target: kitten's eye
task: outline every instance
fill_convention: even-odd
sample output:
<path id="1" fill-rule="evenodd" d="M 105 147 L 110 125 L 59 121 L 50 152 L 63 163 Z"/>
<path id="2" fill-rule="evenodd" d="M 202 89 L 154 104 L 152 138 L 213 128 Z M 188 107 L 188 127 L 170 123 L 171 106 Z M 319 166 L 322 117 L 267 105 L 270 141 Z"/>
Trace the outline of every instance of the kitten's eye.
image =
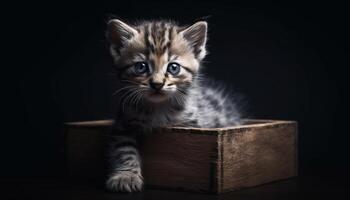
<path id="1" fill-rule="evenodd" d="M 140 75 L 145 73 L 149 71 L 149 68 L 147 63 L 143 62 L 138 62 L 134 64 L 134 70 L 136 74 L 140 74 Z"/>
<path id="2" fill-rule="evenodd" d="M 181 66 L 177 63 L 169 63 L 167 69 L 167 70 L 170 74 L 175 75 L 179 74 Z"/>

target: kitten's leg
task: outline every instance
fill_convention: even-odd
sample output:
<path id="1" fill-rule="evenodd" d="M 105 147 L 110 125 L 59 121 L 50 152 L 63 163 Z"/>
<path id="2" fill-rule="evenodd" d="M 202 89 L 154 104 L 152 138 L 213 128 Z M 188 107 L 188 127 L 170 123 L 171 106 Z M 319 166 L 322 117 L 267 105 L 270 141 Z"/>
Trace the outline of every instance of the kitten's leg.
<path id="1" fill-rule="evenodd" d="M 137 147 L 137 142 L 134 137 L 126 136 L 117 136 L 115 142 L 111 143 L 110 154 L 111 168 L 111 172 L 106 182 L 106 188 L 112 191 L 125 192 L 130 192 L 141 191 L 143 186 L 143 178 L 141 172 L 141 159 Z"/>

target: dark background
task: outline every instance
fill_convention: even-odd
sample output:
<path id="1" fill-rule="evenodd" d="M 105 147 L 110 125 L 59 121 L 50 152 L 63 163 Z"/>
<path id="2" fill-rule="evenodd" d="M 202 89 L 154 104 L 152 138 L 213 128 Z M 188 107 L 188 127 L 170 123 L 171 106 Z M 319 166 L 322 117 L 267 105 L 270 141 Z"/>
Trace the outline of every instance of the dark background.
<path id="1" fill-rule="evenodd" d="M 3 125 L 1 132 L 1 176 L 11 177 L 32 176 L 55 177 L 63 175 L 62 136 L 62 123 L 68 121 L 92 120 L 109 118 L 112 88 L 111 83 L 111 61 L 104 36 L 108 14 L 113 14 L 127 20 L 168 18 L 176 20 L 183 24 L 189 24 L 203 18 L 209 22 L 209 34 L 208 49 L 210 53 L 206 58 L 205 71 L 209 77 L 222 81 L 244 95 L 248 103 L 248 111 L 254 118 L 295 120 L 299 122 L 299 142 L 300 176 L 339 176 L 339 180 L 349 175 L 350 159 L 349 153 L 348 108 L 347 104 L 349 56 L 348 36 L 349 16 L 345 4 L 313 2 L 298 2 L 279 4 L 247 3 L 243 4 L 218 1 L 162 1 L 154 2 L 148 1 L 138 2 L 131 0 L 121 2 L 117 0 L 109 3 L 69 2 L 16 2 L 3 8 L 2 16 L 3 26 L 2 30 L 5 55 L 1 65 L 2 86 L 6 88 L 1 92 Z"/>

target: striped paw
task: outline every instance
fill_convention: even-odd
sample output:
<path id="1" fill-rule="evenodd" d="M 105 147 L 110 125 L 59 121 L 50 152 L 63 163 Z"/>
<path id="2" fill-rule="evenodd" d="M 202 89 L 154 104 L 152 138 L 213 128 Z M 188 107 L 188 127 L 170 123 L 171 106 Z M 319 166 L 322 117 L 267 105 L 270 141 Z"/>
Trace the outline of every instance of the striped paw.
<path id="1" fill-rule="evenodd" d="M 110 176 L 106 182 L 106 186 L 108 190 L 118 192 L 138 192 L 142 190 L 143 186 L 143 179 L 141 175 L 142 174 L 131 172 L 133 171 L 118 171 L 116 172 Z"/>

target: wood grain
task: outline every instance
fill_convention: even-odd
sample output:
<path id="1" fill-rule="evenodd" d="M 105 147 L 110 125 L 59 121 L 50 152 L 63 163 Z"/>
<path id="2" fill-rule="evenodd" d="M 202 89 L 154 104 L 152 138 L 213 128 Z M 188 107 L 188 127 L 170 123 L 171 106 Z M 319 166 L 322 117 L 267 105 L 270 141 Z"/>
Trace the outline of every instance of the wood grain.
<path id="1" fill-rule="evenodd" d="M 223 148 L 222 172 L 221 182 L 223 191 L 234 190 L 242 188 L 255 186 L 261 184 L 294 176 L 297 174 L 296 142 L 296 127 L 294 123 L 285 123 L 281 124 L 274 124 L 267 126 L 251 128 L 240 129 L 240 131 L 234 131 L 232 130 L 225 133 L 222 138 L 221 145 Z"/>
<path id="2" fill-rule="evenodd" d="M 235 127 L 215 128 L 204 129 L 179 127 L 163 128 L 145 136 L 140 149 L 143 159 L 143 172 L 147 186 L 162 188 L 192 190 L 202 192 L 220 193 L 258 185 L 291 177 L 297 176 L 297 123 L 292 121 L 262 120 L 246 120 L 244 125 Z M 113 122 L 112 120 L 103 120 L 99 121 L 66 123 L 65 128 L 67 165 L 71 176 L 75 177 L 101 180 L 105 173 L 105 161 L 104 156 L 105 136 Z"/>
<path id="3" fill-rule="evenodd" d="M 141 151 L 143 155 L 144 176 L 148 185 L 176 188 L 199 190 L 206 191 L 210 190 L 213 173 L 211 167 L 212 163 L 216 163 L 217 150 L 216 137 L 211 135 L 204 135 L 200 136 L 193 134 L 177 132 L 173 133 L 157 133 L 147 137 L 143 147 Z"/>

